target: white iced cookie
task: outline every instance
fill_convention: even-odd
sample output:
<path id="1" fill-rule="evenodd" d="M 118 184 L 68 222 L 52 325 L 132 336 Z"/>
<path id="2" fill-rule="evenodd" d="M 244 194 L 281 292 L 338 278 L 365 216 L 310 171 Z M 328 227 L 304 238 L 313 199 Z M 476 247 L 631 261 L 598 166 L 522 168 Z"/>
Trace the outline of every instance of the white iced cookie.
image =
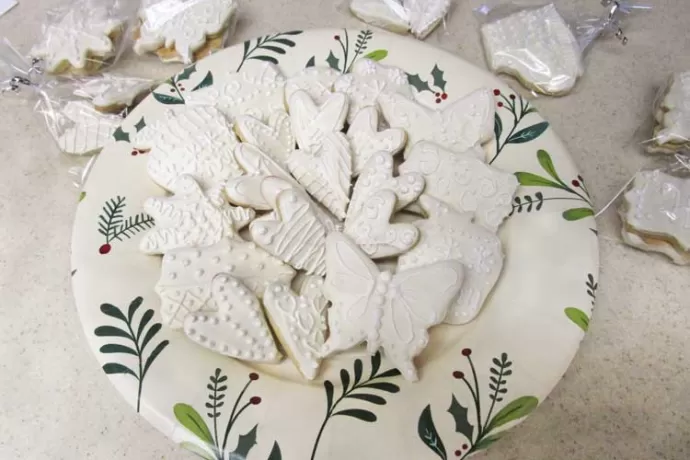
<path id="1" fill-rule="evenodd" d="M 345 93 L 350 97 L 350 106 L 347 120 L 351 123 L 359 111 L 368 106 L 376 106 L 379 97 L 383 94 L 398 94 L 402 97 L 409 98 L 413 97 L 412 91 L 408 82 L 407 74 L 400 68 L 381 65 L 371 59 L 361 58 L 352 65 L 350 73 L 339 77 L 334 84 L 334 91 Z"/>
<path id="2" fill-rule="evenodd" d="M 405 159 L 416 142 L 430 141 L 455 152 L 463 152 L 477 145 L 490 141 L 494 136 L 495 109 L 493 96 L 488 89 L 479 89 L 462 98 L 451 103 L 441 110 L 430 109 L 411 99 L 405 97 L 400 94 L 381 94 L 378 99 L 379 105 L 384 117 L 391 127 L 404 129 L 409 137 L 405 153 Z M 484 159 L 483 152 L 480 157 Z"/>
<path id="3" fill-rule="evenodd" d="M 229 119 L 234 120 L 241 115 L 250 115 L 262 121 L 268 120 L 271 114 L 280 111 L 285 111 L 284 90 L 286 80 L 276 65 L 269 62 L 254 60 L 248 60 L 242 67 L 240 71 L 224 77 L 225 84 L 217 84 L 189 93 L 185 98 L 186 104 L 194 104 L 215 106 L 225 114 Z"/>
<path id="4" fill-rule="evenodd" d="M 254 294 L 238 280 L 227 274 L 219 274 L 212 281 L 211 294 L 214 311 L 201 311 L 187 315 L 184 320 L 183 330 L 186 336 L 196 343 L 215 352 L 231 357 L 247 361 L 275 363 L 282 358 L 278 351 L 263 313 L 260 302 Z"/>
<path id="5" fill-rule="evenodd" d="M 275 209 L 277 196 L 282 191 L 294 188 L 293 184 L 278 177 L 265 175 L 253 175 L 251 176 L 243 176 L 227 181 L 225 188 L 225 192 L 228 199 L 232 204 L 248 207 L 258 210 L 265 211 Z"/>
<path id="6" fill-rule="evenodd" d="M 149 150 L 147 169 L 150 176 L 156 183 L 169 190 L 174 181 L 182 174 L 190 174 L 206 188 L 223 184 L 228 178 L 241 176 L 243 172 L 236 163 L 233 154 L 234 147 L 239 143 L 230 125 L 221 112 L 212 107 L 187 107 L 182 109 L 168 110 L 162 119 L 146 126 L 132 137 L 132 144 L 141 150 Z"/>
<path id="7" fill-rule="evenodd" d="M 428 344 L 428 328 L 442 322 L 463 284 L 463 265 L 456 261 L 444 261 L 397 273 L 380 272 L 378 268 L 354 242 L 340 233 L 335 232 L 328 235 L 326 248 L 327 274 L 323 288 L 324 296 L 333 303 L 328 311 L 329 337 L 323 348 L 324 357 L 367 341 L 367 350 L 371 353 L 382 347 L 386 356 L 401 372 L 406 380 L 417 381 L 417 373 L 413 360 Z"/>
<path id="8" fill-rule="evenodd" d="M 377 0 L 351 0 L 349 8 L 353 15 L 366 23 L 397 33 L 403 34 L 409 31 L 410 25 L 407 12 L 401 4 L 394 0 L 389 1 Z"/>
<path id="9" fill-rule="evenodd" d="M 62 109 L 53 109 L 47 105 L 44 109 L 48 128 L 55 139 L 61 151 L 67 154 L 76 155 L 85 155 L 95 153 L 101 150 L 105 144 L 111 141 L 114 132 L 123 121 L 120 117 L 104 114 L 95 110 L 92 105 L 84 101 L 68 101 Z"/>
<path id="10" fill-rule="evenodd" d="M 491 231 L 482 226 L 472 223 L 473 215 L 456 211 L 445 203 L 426 195 L 422 195 L 419 201 L 429 218 L 414 222 L 420 232 L 419 241 L 415 247 L 398 259 L 398 270 L 403 271 L 445 260 L 455 260 L 461 263 L 465 269 L 465 276 L 462 289 L 447 314 L 444 322 L 452 324 L 466 324 L 475 318 L 499 278 L 503 265 L 504 258 L 500 239 Z"/>
<path id="11" fill-rule="evenodd" d="M 303 90 L 313 99 L 316 104 L 321 105 L 326 101 L 332 92 L 333 85 L 335 81 L 341 74 L 333 69 L 326 67 L 308 67 L 289 77 L 286 82 L 285 89 L 285 102 L 289 101 L 292 96 L 296 91 Z"/>
<path id="12" fill-rule="evenodd" d="M 439 25 L 450 9 L 451 0 L 427 0 L 423 1 L 417 0 L 404 0 L 403 5 L 408 15 L 410 22 L 410 29 L 413 35 L 420 39 L 424 39 Z"/>
<path id="13" fill-rule="evenodd" d="M 132 107 L 148 93 L 155 83 L 153 80 L 133 77 L 118 76 L 106 73 L 101 76 L 84 81 L 73 93 L 77 96 L 90 99 L 95 108 L 100 112 L 109 113 L 119 113 L 128 107 Z"/>
<path id="14" fill-rule="evenodd" d="M 266 288 L 263 301 L 268 319 L 279 340 L 283 345 L 286 353 L 293 361 L 300 372 L 309 380 L 313 380 L 317 375 L 321 360 L 320 353 L 324 343 L 327 329 L 326 312 L 327 301 L 322 292 L 323 278 L 311 275 L 306 278 L 298 295 L 291 290 L 289 283 L 274 282 Z"/>
<path id="15" fill-rule="evenodd" d="M 222 186 L 204 192 L 192 176 L 183 175 L 172 186 L 174 196 L 150 198 L 144 202 L 144 210 L 155 219 L 156 226 L 144 235 L 140 243 L 140 251 L 149 254 L 162 254 L 172 249 L 183 248 L 198 248 L 218 243 L 225 237 L 234 236 L 254 218 L 255 214 L 254 210 L 228 205 L 223 195 Z"/>
<path id="16" fill-rule="evenodd" d="M 42 41 L 33 47 L 30 52 L 31 57 L 42 59 L 46 72 L 60 74 L 70 72 L 84 74 L 93 73 L 103 66 L 106 60 L 115 54 L 117 41 L 124 28 L 124 22 L 120 19 L 113 18 L 106 8 L 98 6 L 92 6 L 85 10 L 78 8 L 73 8 L 63 16 L 54 24 L 49 25 L 44 29 Z"/>
<path id="17" fill-rule="evenodd" d="M 399 171 L 404 174 L 416 172 L 423 175 L 426 184 L 424 193 L 448 203 L 458 211 L 475 213 L 475 222 L 495 232 L 512 210 L 512 202 L 518 183 L 514 175 L 497 169 L 476 158 L 478 154 L 471 151 L 463 153 L 457 153 L 449 151 L 429 142 L 420 142 L 414 146 L 405 162 L 400 165 Z M 474 147 L 478 152 L 484 152 L 480 147 Z"/>
<path id="18" fill-rule="evenodd" d="M 620 211 L 623 222 L 623 234 L 630 241 L 635 241 L 634 235 L 643 241 L 635 246 L 642 249 L 654 248 L 656 252 L 664 253 L 677 263 L 685 263 L 690 257 L 690 178 L 673 176 L 658 170 L 637 172 L 629 191 L 624 194 L 624 200 Z M 670 248 L 676 252 L 677 256 L 670 256 Z"/>
<path id="19" fill-rule="evenodd" d="M 393 155 L 399 152 L 404 148 L 407 138 L 405 131 L 401 129 L 392 128 L 379 131 L 379 116 L 378 111 L 373 105 L 362 109 L 357 113 L 350 125 L 346 134 L 351 146 L 353 157 L 353 168 L 354 176 L 358 176 L 361 172 L 365 165 L 374 154 L 378 152 L 386 152 Z"/>
<path id="20" fill-rule="evenodd" d="M 155 288 L 161 299 L 161 314 L 164 323 L 173 328 L 181 327 L 185 316 L 206 307 L 207 302 L 211 296 L 211 283 L 215 276 L 221 273 L 227 273 L 238 279 L 250 289 L 258 298 L 262 298 L 265 288 L 272 282 L 290 283 L 295 274 L 294 270 L 259 247 L 255 243 L 246 241 L 238 237 L 221 239 L 219 243 L 196 249 L 184 248 L 167 251 L 162 260 L 160 279 Z"/>
<path id="21" fill-rule="evenodd" d="M 664 255 L 671 259 L 677 265 L 690 265 L 690 252 L 679 252 L 674 245 L 663 240 L 641 235 L 628 230 L 624 225 L 621 230 L 621 235 L 624 242 L 630 246 L 646 252 L 656 252 Z"/>
<path id="22" fill-rule="evenodd" d="M 288 157 L 288 169 L 297 180 L 317 200 L 339 218 L 343 220 L 349 199 L 352 170 L 352 157 L 348 140 L 342 132 L 347 111 L 347 95 L 340 93 L 333 93 L 322 105 L 317 106 L 307 93 L 301 90 L 295 92 L 290 99 L 289 104 L 292 126 L 299 148 Z"/>
<path id="23" fill-rule="evenodd" d="M 529 88 L 545 94 L 556 95 L 566 94 L 571 91 L 577 80 L 584 72 L 581 60 L 581 50 L 577 40 L 568 25 L 558 12 L 553 3 L 539 8 L 526 9 L 501 19 L 482 25 L 481 32 L 488 65 L 493 71 L 513 75 Z"/>
<path id="24" fill-rule="evenodd" d="M 165 62 L 178 61 L 189 64 L 198 59 L 195 53 L 205 47 L 211 39 L 220 38 L 229 26 L 231 19 L 237 8 L 237 2 L 233 0 L 196 0 L 192 1 L 172 0 L 163 0 L 144 7 L 139 13 L 140 25 L 135 35 L 134 51 L 138 54 L 156 51 Z"/>
<path id="25" fill-rule="evenodd" d="M 278 111 L 271 114 L 266 123 L 250 115 L 242 115 L 236 118 L 234 127 L 241 141 L 257 146 L 260 150 L 267 154 L 282 166 L 285 166 L 289 154 L 295 149 L 296 141 L 293 135 L 289 115 L 284 111 Z"/>
<path id="26" fill-rule="evenodd" d="M 690 148 L 690 72 L 676 73 L 671 77 L 665 94 L 658 110 L 657 119 L 658 125 L 655 130 L 654 142 L 647 147 L 649 151 L 655 153 L 671 153 Z"/>
<path id="27" fill-rule="evenodd" d="M 345 221 L 344 232 L 372 259 L 384 258 L 403 254 L 411 249 L 417 242 L 419 238 L 419 231 L 414 225 L 406 223 L 390 223 L 397 201 L 395 193 L 389 190 L 381 190 L 368 197 L 357 213 L 349 214 Z"/>
<path id="28" fill-rule="evenodd" d="M 279 193 L 276 202 L 276 211 L 260 218 L 250 224 L 249 230 L 253 240 L 260 246 L 281 260 L 295 268 L 304 270 L 310 274 L 325 275 L 325 263 L 324 259 L 326 228 L 318 216 L 309 200 L 297 190 L 291 189 Z"/>
<path id="29" fill-rule="evenodd" d="M 270 156 L 254 145 L 246 143 L 241 143 L 236 146 L 234 153 L 234 158 L 241 169 L 249 176 L 272 176 L 277 177 L 295 186 L 299 186 L 298 182 L 295 180 L 285 168 Z"/>

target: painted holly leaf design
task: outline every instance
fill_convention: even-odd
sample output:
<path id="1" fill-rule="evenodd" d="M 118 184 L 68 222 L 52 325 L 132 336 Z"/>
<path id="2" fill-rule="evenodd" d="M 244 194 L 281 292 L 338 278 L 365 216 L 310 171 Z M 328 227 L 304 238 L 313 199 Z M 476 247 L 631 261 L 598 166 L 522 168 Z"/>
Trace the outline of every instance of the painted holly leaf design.
<path id="1" fill-rule="evenodd" d="M 175 79 L 175 81 L 179 81 L 188 80 L 191 76 L 193 74 L 196 72 L 196 64 L 194 64 L 184 69 L 183 70 L 183 71 L 179 73 Z"/>
<path id="2" fill-rule="evenodd" d="M 438 457 L 444 460 L 447 460 L 447 452 L 433 421 L 432 413 L 430 405 L 427 405 L 422 412 L 418 421 L 418 434 L 420 438 L 428 448 L 434 452 Z"/>
<path id="3" fill-rule="evenodd" d="M 380 49 L 372 51 L 362 57 L 376 61 L 380 61 L 384 59 L 388 56 L 388 51 L 383 49 Z"/>
<path id="4" fill-rule="evenodd" d="M 130 138 L 129 133 L 123 131 L 121 126 L 120 126 L 113 132 L 113 136 L 116 142 L 117 141 L 122 141 L 129 142 Z"/>
<path id="5" fill-rule="evenodd" d="M 247 457 L 250 451 L 257 443 L 256 441 L 258 424 L 257 423 L 248 433 L 239 436 L 238 443 L 237 447 L 234 452 L 230 453 L 229 460 L 245 460 Z"/>
<path id="6" fill-rule="evenodd" d="M 444 91 L 445 91 L 446 81 L 444 78 L 444 71 L 440 70 L 439 65 L 435 65 L 431 72 L 431 75 L 433 79 L 433 84 L 437 87 Z"/>
<path id="7" fill-rule="evenodd" d="M 474 426 L 470 423 L 468 415 L 468 409 L 459 403 L 453 394 L 450 407 L 447 411 L 452 415 L 455 423 L 455 431 L 464 435 L 467 439 L 472 440 L 474 432 Z"/>
<path id="8" fill-rule="evenodd" d="M 589 319 L 585 313 L 581 310 L 573 307 L 565 308 L 565 313 L 568 318 L 585 332 L 587 332 L 589 327 Z"/>
<path id="9" fill-rule="evenodd" d="M 159 102 L 168 105 L 185 104 L 184 99 L 164 94 L 153 92 L 153 97 Z"/>
<path id="10" fill-rule="evenodd" d="M 570 221 L 575 221 L 594 216 L 594 210 L 586 207 L 580 208 L 575 208 L 564 211 L 562 215 L 565 220 Z"/>
<path id="11" fill-rule="evenodd" d="M 209 71 L 201 82 L 195 86 L 192 90 L 192 92 L 196 91 L 198 90 L 212 85 L 214 80 L 213 81 L 213 76 L 211 71 Z"/>
<path id="12" fill-rule="evenodd" d="M 282 460 L 282 456 L 280 448 L 277 442 L 274 442 L 272 449 L 267 460 Z"/>
<path id="13" fill-rule="evenodd" d="M 521 130 L 517 132 L 512 135 L 507 139 L 506 143 L 513 144 L 520 144 L 529 142 L 535 139 L 544 133 L 549 126 L 548 122 L 544 121 L 528 127 Z"/>
<path id="14" fill-rule="evenodd" d="M 531 413 L 538 405 L 538 398 L 531 396 L 523 396 L 513 401 L 502 408 L 493 418 L 489 423 L 485 431 L 488 433 L 499 427 L 511 422 L 525 417 Z"/>
<path id="15" fill-rule="evenodd" d="M 142 129 L 146 127 L 146 124 L 143 116 L 138 122 L 134 125 L 137 132 L 141 131 Z"/>
<path id="16" fill-rule="evenodd" d="M 305 66 L 305 68 L 314 67 L 315 65 L 315 56 L 312 56 L 307 62 Z"/>
<path id="17" fill-rule="evenodd" d="M 426 80 L 422 80 L 419 74 L 407 74 L 408 79 L 408 83 L 414 87 L 418 92 L 427 91 L 431 92 L 431 88 Z"/>
<path id="18" fill-rule="evenodd" d="M 330 51 L 326 61 L 330 68 L 340 71 L 339 59 L 334 55 L 332 51 Z"/>

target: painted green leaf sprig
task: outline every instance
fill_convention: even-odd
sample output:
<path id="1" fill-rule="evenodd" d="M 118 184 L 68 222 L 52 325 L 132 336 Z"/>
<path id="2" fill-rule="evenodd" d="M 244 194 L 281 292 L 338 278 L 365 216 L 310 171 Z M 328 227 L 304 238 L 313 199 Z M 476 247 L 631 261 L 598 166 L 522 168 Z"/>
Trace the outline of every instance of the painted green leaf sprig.
<path id="1" fill-rule="evenodd" d="M 154 218 L 143 212 L 124 218 L 124 209 L 126 206 L 126 198 L 121 196 L 117 196 L 105 202 L 98 220 L 98 232 L 104 237 L 105 243 L 100 246 L 98 252 L 103 255 L 110 253 L 113 241 L 121 241 L 126 238 L 127 239 L 142 231 L 152 228 L 155 225 Z"/>
<path id="2" fill-rule="evenodd" d="M 255 40 L 248 40 L 243 43 L 243 56 L 237 68 L 238 72 L 248 60 L 258 60 L 278 64 L 276 56 L 285 55 L 288 48 L 293 48 L 297 45 L 291 37 L 302 34 L 302 30 L 295 30 L 271 35 L 261 36 Z"/>
<path id="3" fill-rule="evenodd" d="M 373 31 L 369 30 L 363 30 L 358 33 L 354 43 L 350 44 L 350 36 L 347 29 L 343 29 L 342 34 L 337 34 L 332 37 L 340 45 L 334 50 L 330 50 L 325 62 L 330 68 L 343 73 L 349 72 L 352 66 L 357 59 L 361 57 L 367 58 L 376 61 L 380 61 L 384 59 L 388 56 L 388 51 L 384 49 L 377 49 L 364 54 L 368 50 L 368 45 L 373 36 Z M 304 67 L 312 67 L 316 65 L 316 56 L 311 56 Z"/>
<path id="4" fill-rule="evenodd" d="M 160 103 L 168 105 L 174 105 L 185 104 L 185 99 L 184 95 L 187 91 L 192 92 L 205 88 L 213 84 L 213 75 L 211 71 L 207 72 L 200 82 L 190 88 L 188 84 L 190 79 L 198 71 L 195 63 L 169 79 L 152 93 L 154 98 Z"/>
<path id="5" fill-rule="evenodd" d="M 584 332 L 588 331 L 590 323 L 590 318 L 583 310 L 573 307 L 567 307 L 565 311 L 566 316 Z M 591 303 L 594 307 L 596 296 L 596 292 L 598 288 L 598 283 L 596 282 L 593 274 L 589 273 L 585 283 L 587 295 L 591 298 Z"/>

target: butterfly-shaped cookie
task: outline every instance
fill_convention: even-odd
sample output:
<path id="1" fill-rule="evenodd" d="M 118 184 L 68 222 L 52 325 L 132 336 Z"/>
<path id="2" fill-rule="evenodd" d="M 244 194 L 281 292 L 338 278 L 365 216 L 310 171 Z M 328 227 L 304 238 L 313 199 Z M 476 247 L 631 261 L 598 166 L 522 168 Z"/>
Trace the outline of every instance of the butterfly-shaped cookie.
<path id="1" fill-rule="evenodd" d="M 271 114 L 266 123 L 250 115 L 242 115 L 236 118 L 235 123 L 235 129 L 239 137 L 243 142 L 255 145 L 274 160 L 282 166 L 286 165 L 287 157 L 295 148 L 296 141 L 293 135 L 289 115 L 284 111 L 278 111 Z"/>
<path id="2" fill-rule="evenodd" d="M 407 380 L 417 380 L 417 373 L 412 359 L 428 345 L 427 328 L 442 322 L 450 306 L 462 287 L 464 270 L 461 263 L 454 261 L 445 261 L 397 273 L 381 272 L 359 247 L 347 237 L 337 232 L 328 235 L 326 252 L 327 274 L 323 289 L 326 298 L 332 302 L 328 315 L 330 335 L 323 348 L 324 355 L 351 348 L 367 340 L 367 350 L 371 353 L 382 347 L 387 357 L 401 372 Z"/>
<path id="3" fill-rule="evenodd" d="M 379 117 L 378 110 L 372 106 L 364 108 L 357 113 L 349 127 L 346 135 L 351 145 L 353 156 L 353 175 L 358 176 L 369 160 L 376 152 L 386 152 L 394 155 L 399 152 L 404 148 L 407 138 L 405 130 L 392 128 L 378 131 Z"/>

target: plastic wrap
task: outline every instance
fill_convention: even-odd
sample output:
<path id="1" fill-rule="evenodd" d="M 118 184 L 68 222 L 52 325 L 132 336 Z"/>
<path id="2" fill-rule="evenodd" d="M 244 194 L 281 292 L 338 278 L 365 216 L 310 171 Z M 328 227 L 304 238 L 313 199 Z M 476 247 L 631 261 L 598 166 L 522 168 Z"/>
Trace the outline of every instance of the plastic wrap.
<path id="1" fill-rule="evenodd" d="M 662 154 L 672 154 L 682 151 L 690 151 L 690 71 L 674 73 L 659 91 L 654 103 L 653 110 L 655 124 L 653 137 L 644 143 L 646 149 L 649 153 Z"/>
<path id="2" fill-rule="evenodd" d="M 6 38 L 0 38 L 0 93 L 12 93 L 21 95 L 34 94 L 31 88 L 39 86 L 42 79 L 40 72 L 18 52 Z"/>
<path id="3" fill-rule="evenodd" d="M 134 50 L 137 54 L 156 53 L 163 62 L 180 62 L 190 64 L 226 46 L 228 37 L 233 34 L 239 4 L 239 0 L 143 0 L 139 13 L 138 23 L 134 30 Z"/>
<path id="4" fill-rule="evenodd" d="M 157 84 L 156 80 L 106 73 L 99 76 L 75 81 L 73 95 L 88 99 L 97 111 L 102 113 L 117 114 L 124 118 L 130 110 L 136 106 L 152 89 Z"/>
<path id="5" fill-rule="evenodd" d="M 134 0 L 78 0 L 67 3 L 60 7 L 49 11 L 40 38 L 30 51 L 30 56 L 38 60 L 41 69 L 48 73 L 63 75 L 69 74 L 84 75 L 94 74 L 115 63 L 125 47 L 125 41 L 132 16 L 136 8 Z"/>
<path id="6" fill-rule="evenodd" d="M 346 0 L 349 11 L 355 16 L 366 23 L 398 33 L 404 34 L 409 32 L 417 38 L 423 40 L 440 24 L 444 25 L 452 4 L 452 0 Z"/>

